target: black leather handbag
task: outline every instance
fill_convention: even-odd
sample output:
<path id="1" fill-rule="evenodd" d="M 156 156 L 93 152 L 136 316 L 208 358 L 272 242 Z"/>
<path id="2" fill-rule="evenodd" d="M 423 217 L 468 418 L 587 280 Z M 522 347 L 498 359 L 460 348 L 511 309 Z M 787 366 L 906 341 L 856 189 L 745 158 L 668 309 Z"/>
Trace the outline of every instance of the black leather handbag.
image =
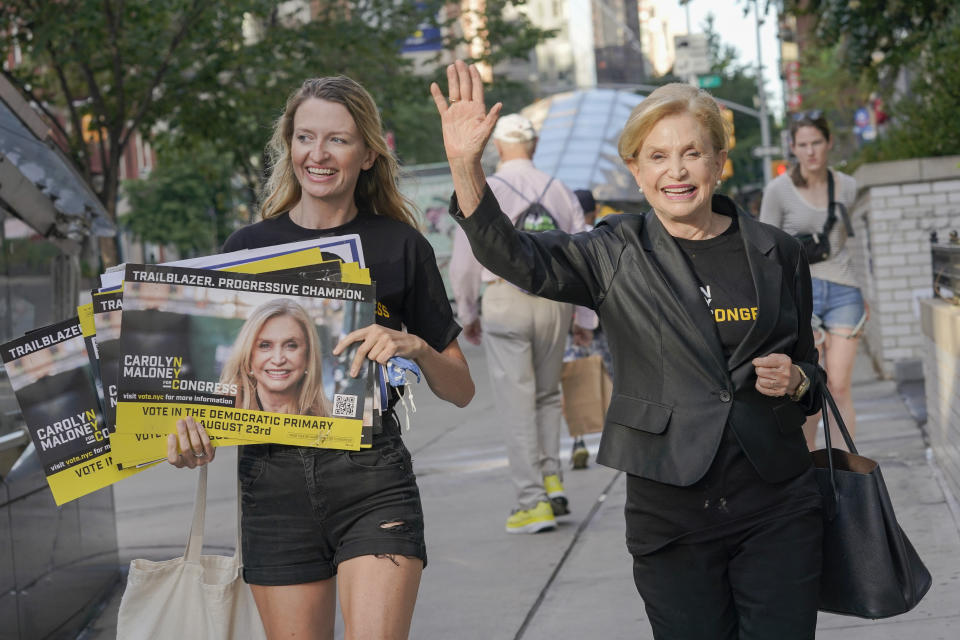
<path id="1" fill-rule="evenodd" d="M 794 236 L 801 244 L 809 265 L 824 261 L 830 257 L 831 250 L 829 235 L 837 220 L 835 209 L 840 208 L 847 231 L 849 237 L 854 235 L 848 213 L 844 205 L 835 201 L 835 186 L 833 174 L 829 169 L 827 173 L 828 191 L 828 216 L 821 232 L 797 234 Z"/>
<path id="2" fill-rule="evenodd" d="M 823 386 L 823 420 L 827 447 L 813 452 L 817 480 L 824 499 L 824 528 L 822 570 L 820 581 L 819 610 L 871 619 L 891 617 L 908 611 L 918 604 L 931 586 L 931 576 L 897 521 L 878 463 L 859 455 L 829 391 Z M 833 413 L 850 453 L 831 447 L 828 413 Z"/>

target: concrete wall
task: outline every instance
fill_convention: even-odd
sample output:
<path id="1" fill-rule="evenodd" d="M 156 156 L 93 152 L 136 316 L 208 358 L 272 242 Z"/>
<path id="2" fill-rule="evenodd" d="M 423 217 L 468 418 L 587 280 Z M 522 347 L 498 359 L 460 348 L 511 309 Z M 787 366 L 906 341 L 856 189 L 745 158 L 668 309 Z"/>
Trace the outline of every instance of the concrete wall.
<path id="1" fill-rule="evenodd" d="M 960 496 L 960 307 L 941 300 L 923 300 L 921 304 L 922 327 L 924 346 L 923 368 L 924 372 L 927 413 L 926 431 L 938 465 L 953 496 Z"/>
<path id="2" fill-rule="evenodd" d="M 960 228 L 960 155 L 862 165 L 855 173 L 858 189 L 858 197 L 851 211 L 855 233 L 851 249 L 860 273 L 866 274 L 864 297 L 870 306 L 871 316 L 866 328 L 865 340 L 876 367 L 886 377 L 892 377 L 898 362 L 923 360 L 924 341 L 920 326 L 920 299 L 932 297 L 932 273 L 929 237 L 931 231 L 937 231 L 944 241 L 948 230 Z"/>

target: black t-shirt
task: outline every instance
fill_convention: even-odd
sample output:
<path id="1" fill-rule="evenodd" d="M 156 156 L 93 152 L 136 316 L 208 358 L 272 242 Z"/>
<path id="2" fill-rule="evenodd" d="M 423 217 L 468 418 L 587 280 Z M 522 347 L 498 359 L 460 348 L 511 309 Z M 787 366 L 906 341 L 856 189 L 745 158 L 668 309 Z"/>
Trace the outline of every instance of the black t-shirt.
<path id="1" fill-rule="evenodd" d="M 427 342 L 435 350 L 442 351 L 456 338 L 461 329 L 454 319 L 432 247 L 417 230 L 402 222 L 367 212 L 360 212 L 352 221 L 338 227 L 327 229 L 307 229 L 294 223 L 287 213 L 239 229 L 228 238 L 223 247 L 224 252 L 258 248 L 322 237 L 351 234 L 359 234 L 366 265 L 376 286 L 377 306 L 376 323 L 398 331 L 404 327 Z"/>
<path id="2" fill-rule="evenodd" d="M 628 477 L 626 511 L 628 522 L 628 548 L 632 553 L 641 555 L 651 553 L 674 541 L 693 543 L 713 540 L 742 531 L 756 524 L 803 510 L 817 508 L 821 500 L 812 465 L 806 472 L 780 483 L 769 483 L 763 480 L 747 458 L 732 428 L 727 423 L 715 459 L 702 479 L 687 487 L 675 486 L 632 475 Z M 733 222 L 723 234 L 712 239 L 696 241 L 676 239 L 699 281 L 702 293 L 716 320 L 724 353 L 728 357 L 746 336 L 756 318 L 757 297 L 737 219 L 733 216 Z"/>
<path id="3" fill-rule="evenodd" d="M 728 358 L 743 340 L 756 320 L 757 308 L 757 298 L 737 219 L 733 217 L 732 222 L 725 232 L 713 238 L 704 240 L 691 240 L 675 238 L 693 270 L 700 287 L 700 291 L 716 322 L 724 354 Z"/>

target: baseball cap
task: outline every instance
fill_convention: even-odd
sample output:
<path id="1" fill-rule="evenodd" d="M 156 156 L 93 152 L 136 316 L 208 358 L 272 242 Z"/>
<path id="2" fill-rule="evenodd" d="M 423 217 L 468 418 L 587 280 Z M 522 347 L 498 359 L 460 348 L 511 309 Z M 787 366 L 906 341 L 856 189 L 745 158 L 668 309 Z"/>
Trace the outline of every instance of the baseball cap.
<path id="1" fill-rule="evenodd" d="M 500 117 L 497 122 L 493 134 L 494 139 L 506 142 L 527 142 L 535 139 L 537 135 L 532 122 L 527 118 L 517 113 L 513 113 Z"/>

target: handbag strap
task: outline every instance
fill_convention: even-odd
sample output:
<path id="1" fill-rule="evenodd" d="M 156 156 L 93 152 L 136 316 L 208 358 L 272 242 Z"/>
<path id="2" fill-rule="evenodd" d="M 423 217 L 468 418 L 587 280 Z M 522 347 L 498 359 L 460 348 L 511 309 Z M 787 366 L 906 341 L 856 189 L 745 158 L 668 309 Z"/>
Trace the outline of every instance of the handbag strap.
<path id="1" fill-rule="evenodd" d="M 235 551 L 234 555 L 235 563 L 238 567 L 242 566 L 241 526 L 241 498 L 242 498 L 240 481 L 238 475 L 237 484 L 236 519 Z"/>
<path id="2" fill-rule="evenodd" d="M 184 557 L 185 561 L 198 561 L 202 551 L 204 533 L 208 470 L 206 465 L 201 465 L 198 477 L 194 508 L 193 518 Z"/>
<path id="3" fill-rule="evenodd" d="M 202 552 L 205 524 L 205 517 L 208 476 L 208 465 L 202 465 L 199 470 L 195 500 L 193 518 L 186 548 L 184 554 L 185 562 L 198 562 Z M 242 566 L 241 528 L 241 499 L 240 486 L 238 477 L 237 486 L 236 517 L 235 551 L 233 557 L 237 567 Z"/>
<path id="4" fill-rule="evenodd" d="M 838 219 L 837 218 L 835 211 L 839 207 L 841 215 L 848 237 L 854 237 L 854 231 L 852 225 L 846 206 L 835 200 L 835 182 L 832 170 L 828 169 L 827 174 L 828 198 L 828 216 L 823 228 L 822 234 L 827 237 Z"/>
<path id="5" fill-rule="evenodd" d="M 832 412 L 837 423 L 838 428 L 851 454 L 858 454 L 857 450 L 836 404 L 825 383 L 820 385 L 821 399 L 821 412 L 822 416 L 826 449 L 826 454 L 833 500 L 833 504 L 825 505 L 828 520 L 832 520 L 836 513 L 839 500 L 839 492 L 837 488 L 833 456 L 834 452 L 832 444 L 829 415 Z"/>

